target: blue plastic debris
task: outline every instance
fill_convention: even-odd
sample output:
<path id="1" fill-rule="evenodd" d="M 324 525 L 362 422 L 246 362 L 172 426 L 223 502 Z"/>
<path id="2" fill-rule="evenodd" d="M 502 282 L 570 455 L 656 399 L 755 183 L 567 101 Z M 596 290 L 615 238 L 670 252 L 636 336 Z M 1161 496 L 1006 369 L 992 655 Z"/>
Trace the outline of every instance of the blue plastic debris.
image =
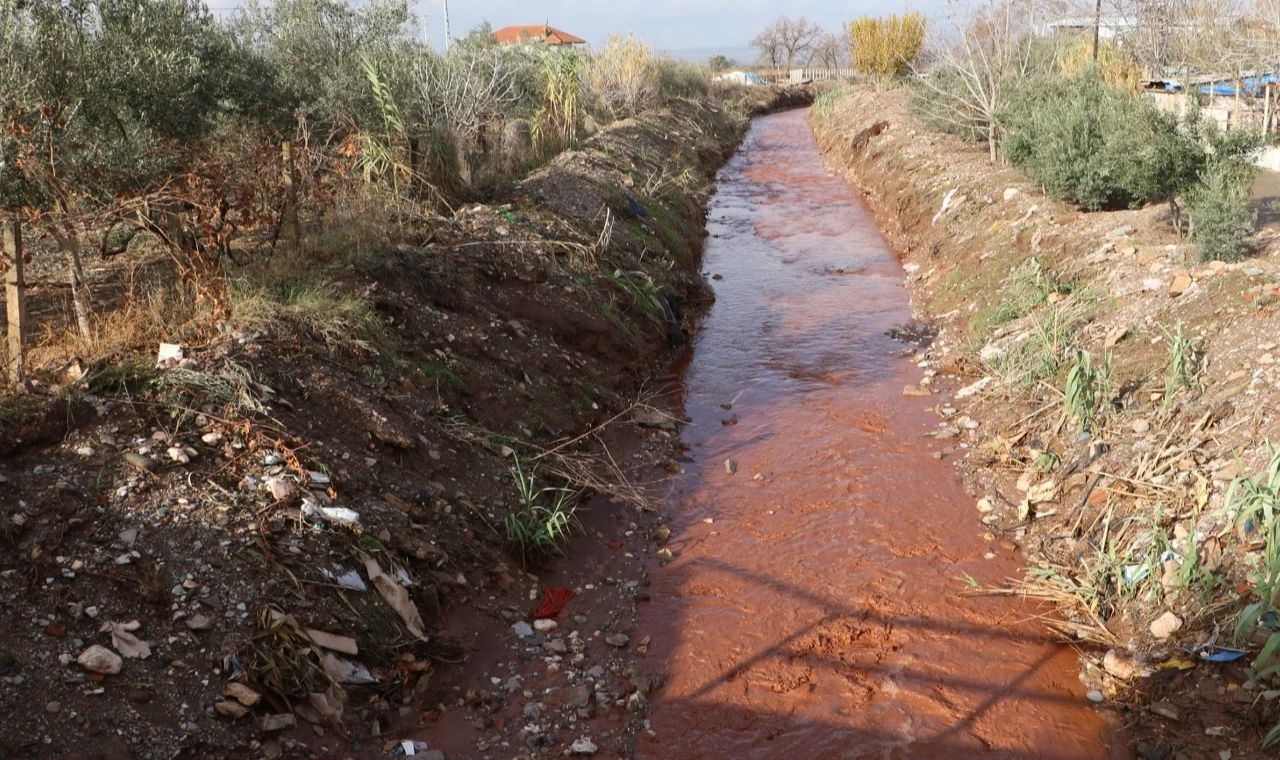
<path id="1" fill-rule="evenodd" d="M 1248 651 L 1244 650 L 1206 645 L 1194 648 L 1182 648 L 1182 651 L 1196 656 L 1203 660 L 1211 662 L 1230 662 L 1238 660 L 1246 656 Z"/>

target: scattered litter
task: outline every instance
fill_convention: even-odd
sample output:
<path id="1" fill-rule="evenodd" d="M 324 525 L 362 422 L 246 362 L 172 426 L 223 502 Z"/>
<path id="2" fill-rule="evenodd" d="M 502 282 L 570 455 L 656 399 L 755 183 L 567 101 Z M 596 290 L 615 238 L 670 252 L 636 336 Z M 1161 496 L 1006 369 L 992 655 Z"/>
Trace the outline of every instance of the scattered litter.
<path id="1" fill-rule="evenodd" d="M 303 629 L 303 634 L 313 643 L 323 648 L 354 656 L 358 654 L 358 644 L 354 638 L 312 629 Z"/>
<path id="2" fill-rule="evenodd" d="M 309 482 L 311 487 L 326 487 L 331 484 L 331 480 L 329 476 L 323 473 L 315 471 L 308 471 Z"/>
<path id="3" fill-rule="evenodd" d="M 335 724 L 341 721 L 346 702 L 346 692 L 336 683 L 331 685 L 322 693 L 313 692 L 308 695 L 308 701 L 318 714 L 321 719 Z"/>
<path id="4" fill-rule="evenodd" d="M 552 618 L 559 614 L 574 597 L 574 592 L 564 587 L 558 587 L 552 588 L 542 587 L 543 603 L 531 613 L 535 619 Z"/>
<path id="5" fill-rule="evenodd" d="M 100 628 L 100 632 L 110 632 L 112 637 L 112 645 L 123 657 L 145 659 L 151 655 L 151 649 L 147 643 L 137 638 L 132 632 L 137 630 L 142 626 L 138 620 L 133 620 L 126 623 L 121 623 L 105 621 Z"/>
<path id="6" fill-rule="evenodd" d="M 397 757 L 412 756 L 428 751 L 428 743 L 414 740 L 402 740 L 396 747 L 393 755 Z"/>
<path id="7" fill-rule="evenodd" d="M 397 612 L 410 632 L 419 639 L 425 639 L 425 627 L 416 607 L 410 598 L 406 589 L 384 573 L 375 558 L 365 557 L 366 571 L 371 581 L 387 603 Z"/>
<path id="8" fill-rule="evenodd" d="M 326 521 L 340 524 L 360 526 L 360 515 L 353 510 L 339 507 L 321 507 L 312 499 L 308 497 L 303 500 L 301 514 L 305 517 L 319 518 Z"/>
<path id="9" fill-rule="evenodd" d="M 364 685 L 377 683 L 377 680 L 364 665 L 337 656 L 326 652 L 322 662 L 325 673 L 333 680 L 338 683 L 353 685 Z"/>
<path id="10" fill-rule="evenodd" d="M 174 366 L 183 359 L 185 358 L 185 353 L 183 348 L 180 344 L 160 343 L 158 349 L 157 356 L 156 369 L 165 369 Z"/>
<path id="11" fill-rule="evenodd" d="M 1206 645 L 1194 648 L 1183 648 L 1182 651 L 1196 656 L 1203 660 L 1211 662 L 1232 662 L 1243 658 L 1249 654 L 1247 650 L 1243 650 Z"/>
<path id="12" fill-rule="evenodd" d="M 345 571 L 340 567 L 336 567 L 334 572 L 324 568 L 320 569 L 321 573 L 327 578 L 333 581 L 344 588 L 361 591 L 366 591 L 369 589 L 357 570 Z"/>

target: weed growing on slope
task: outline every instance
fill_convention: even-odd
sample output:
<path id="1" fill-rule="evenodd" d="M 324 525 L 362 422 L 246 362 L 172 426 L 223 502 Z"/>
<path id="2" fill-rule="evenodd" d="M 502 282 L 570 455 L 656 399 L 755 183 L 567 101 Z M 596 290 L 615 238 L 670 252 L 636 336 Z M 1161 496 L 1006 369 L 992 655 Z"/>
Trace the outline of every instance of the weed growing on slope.
<path id="1" fill-rule="evenodd" d="M 1199 353 L 1192 341 L 1183 334 L 1183 324 L 1179 321 L 1173 333 L 1166 331 L 1166 337 L 1170 345 L 1170 349 L 1165 380 L 1163 405 L 1167 410 L 1175 393 L 1181 389 L 1191 389 L 1199 387 Z"/>
<path id="2" fill-rule="evenodd" d="M 1263 540 L 1263 551 L 1254 575 L 1254 591 L 1259 599 L 1243 609 L 1234 633 L 1239 641 L 1253 639 L 1260 632 L 1268 637 L 1253 666 L 1257 678 L 1268 677 L 1280 671 L 1280 630 L 1276 630 L 1280 613 L 1275 601 L 1280 591 L 1280 452 L 1268 442 L 1270 461 L 1266 471 L 1255 478 L 1239 477 L 1232 482 L 1226 497 L 1226 509 L 1235 512 L 1236 526 L 1249 536 Z M 1264 738 L 1263 746 L 1268 747 L 1280 742 L 1280 725 L 1276 725 Z"/>
<path id="3" fill-rule="evenodd" d="M 504 525 L 508 542 L 514 547 L 518 547 L 524 560 L 536 559 L 551 554 L 564 554 L 564 548 L 574 533 L 582 532 L 582 527 L 576 516 L 578 492 L 565 486 L 538 488 L 536 467 L 526 473 L 521 466 L 518 456 L 513 454 L 514 462 L 511 469 L 522 505 L 506 517 Z"/>
<path id="4" fill-rule="evenodd" d="M 1110 382 L 1111 364 L 1109 356 L 1101 366 L 1094 366 L 1091 355 L 1086 351 L 1077 348 L 1074 361 L 1067 375 L 1064 393 L 1064 403 L 1068 416 L 1081 431 L 1092 432 L 1096 430 L 1098 413 L 1107 393 Z"/>

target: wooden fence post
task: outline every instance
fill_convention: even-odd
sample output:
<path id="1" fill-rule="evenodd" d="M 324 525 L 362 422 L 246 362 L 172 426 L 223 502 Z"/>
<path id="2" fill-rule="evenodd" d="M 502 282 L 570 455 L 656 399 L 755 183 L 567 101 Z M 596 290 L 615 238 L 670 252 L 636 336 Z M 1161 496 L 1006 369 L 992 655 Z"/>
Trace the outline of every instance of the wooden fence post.
<path id="1" fill-rule="evenodd" d="M 2 240 L 3 250 L 8 263 L 5 273 L 7 316 L 8 377 L 15 391 L 20 392 L 25 389 L 24 366 L 26 343 L 26 318 L 22 244 L 20 223 L 15 220 L 3 224 Z"/>
<path id="2" fill-rule="evenodd" d="M 282 171 L 281 180 L 285 193 L 285 214 L 284 223 L 291 238 L 295 249 L 300 246 L 300 227 L 298 213 L 298 205 L 297 176 L 294 145 L 287 141 L 282 144 Z"/>

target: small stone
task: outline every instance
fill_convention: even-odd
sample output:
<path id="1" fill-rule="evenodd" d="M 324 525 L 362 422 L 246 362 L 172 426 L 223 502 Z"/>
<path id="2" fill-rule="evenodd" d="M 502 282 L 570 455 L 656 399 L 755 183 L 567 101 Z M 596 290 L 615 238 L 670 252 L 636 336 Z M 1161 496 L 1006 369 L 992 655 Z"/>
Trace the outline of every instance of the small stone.
<path id="1" fill-rule="evenodd" d="M 1171 612 L 1166 612 L 1150 624 L 1150 631 L 1155 638 L 1162 640 L 1167 639 L 1179 630 L 1182 626 L 1183 622 L 1178 616 Z"/>
<path id="2" fill-rule="evenodd" d="M 1086 696 L 1089 701 L 1096 703 L 1101 703 L 1106 699 L 1100 690 L 1092 689 L 1087 692 Z"/>
<path id="3" fill-rule="evenodd" d="M 233 719 L 233 720 L 241 718 L 249 713 L 249 709 L 244 705 L 234 701 L 226 700 L 215 703 L 214 708 L 219 714 Z"/>
<path id="4" fill-rule="evenodd" d="M 96 644 L 87 648 L 77 659 L 78 664 L 83 668 L 91 672 L 103 674 L 118 674 L 122 666 L 122 660 L 120 656 L 105 647 Z"/>
<path id="5" fill-rule="evenodd" d="M 1190 275 L 1180 274 L 1175 276 L 1169 287 L 1168 293 L 1170 297 L 1177 297 L 1187 292 L 1192 286 L 1194 281 Z"/>
<path id="6" fill-rule="evenodd" d="M 210 432 L 201 436 L 201 440 L 206 444 L 211 446 L 219 444 L 223 439 L 222 433 L 217 432 Z"/>
<path id="7" fill-rule="evenodd" d="M 570 752 L 574 754 L 583 755 L 594 755 L 598 750 L 597 745 L 589 739 L 584 737 L 573 742 L 570 747 Z"/>
<path id="8" fill-rule="evenodd" d="M 157 469 L 158 465 L 153 459 L 133 452 L 126 452 L 121 456 L 124 461 L 137 469 L 146 472 L 153 472 Z"/>
<path id="9" fill-rule="evenodd" d="M 261 699 L 261 695 L 251 688 L 243 684 L 234 682 L 227 685 L 222 692 L 224 696 L 229 697 L 246 706 L 255 706 Z"/>
<path id="10" fill-rule="evenodd" d="M 902 396 L 907 397 L 927 397 L 933 394 L 928 388 L 917 385 L 908 385 L 904 387 Z"/>
<path id="11" fill-rule="evenodd" d="M 1172 753 L 1172 748 L 1165 745 L 1157 745 L 1146 742 L 1138 742 L 1135 746 L 1135 750 L 1137 755 L 1140 760 L 1168 760 Z"/>
<path id="12" fill-rule="evenodd" d="M 283 713 L 264 716 L 261 723 L 261 730 L 265 733 L 294 728 L 296 725 L 296 719 L 294 715 L 290 713 Z"/>
<path id="13" fill-rule="evenodd" d="M 674 558 L 674 554 L 670 548 L 664 547 L 656 552 L 657 559 L 661 562 L 669 562 Z"/>
<path id="14" fill-rule="evenodd" d="M 737 463 L 730 459 L 726 459 L 724 462 L 724 466 L 727 473 L 731 475 L 736 473 L 738 468 Z"/>
<path id="15" fill-rule="evenodd" d="M 170 459 L 179 464 L 185 464 L 189 463 L 190 459 L 189 455 L 181 448 L 175 446 L 167 448 L 167 454 L 170 458 Z"/>
<path id="16" fill-rule="evenodd" d="M 139 532 L 137 529 L 127 529 L 119 533 L 118 537 L 122 545 L 129 549 L 134 548 Z"/>
<path id="17" fill-rule="evenodd" d="M 1149 709 L 1154 714 L 1172 721 L 1180 721 L 1180 713 L 1176 706 L 1168 702 L 1156 702 L 1151 705 Z"/>
<path id="18" fill-rule="evenodd" d="M 186 624 L 190 630 L 197 631 L 206 631 L 213 629 L 213 622 L 209 617 L 198 613 L 187 619 Z"/>
<path id="19" fill-rule="evenodd" d="M 990 500 L 984 498 L 977 501 L 977 510 L 981 513 L 987 513 L 992 512 L 994 508 Z"/>
<path id="20" fill-rule="evenodd" d="M 557 628 L 558 624 L 556 620 L 545 618 L 534 620 L 533 625 L 534 629 L 540 632 L 548 632 Z"/>
<path id="21" fill-rule="evenodd" d="M 605 637 L 605 642 L 611 646 L 618 648 L 626 647 L 630 643 L 630 638 L 628 635 L 621 633 L 616 633 Z"/>
<path id="22" fill-rule="evenodd" d="M 46 704 L 45 708 L 47 712 L 55 714 L 61 712 L 61 706 L 60 702 L 56 701 L 52 701 Z"/>
<path id="23" fill-rule="evenodd" d="M 512 627 L 514 634 L 521 638 L 525 638 L 533 635 L 534 631 L 532 627 L 527 622 L 521 621 L 517 621 Z"/>
<path id="24" fill-rule="evenodd" d="M 85 445 L 76 448 L 75 452 L 78 456 L 85 457 L 92 457 L 96 452 L 92 447 Z"/>
<path id="25" fill-rule="evenodd" d="M 1109 650 L 1105 655 L 1103 659 L 1103 667 L 1108 673 L 1117 678 L 1123 680 L 1129 680 L 1137 669 L 1132 659 L 1120 654 L 1114 650 Z"/>
<path id="26" fill-rule="evenodd" d="M 1131 426 L 1134 433 L 1141 434 L 1146 434 L 1150 429 L 1150 424 L 1148 420 L 1144 419 L 1138 419 L 1133 422 Z"/>

